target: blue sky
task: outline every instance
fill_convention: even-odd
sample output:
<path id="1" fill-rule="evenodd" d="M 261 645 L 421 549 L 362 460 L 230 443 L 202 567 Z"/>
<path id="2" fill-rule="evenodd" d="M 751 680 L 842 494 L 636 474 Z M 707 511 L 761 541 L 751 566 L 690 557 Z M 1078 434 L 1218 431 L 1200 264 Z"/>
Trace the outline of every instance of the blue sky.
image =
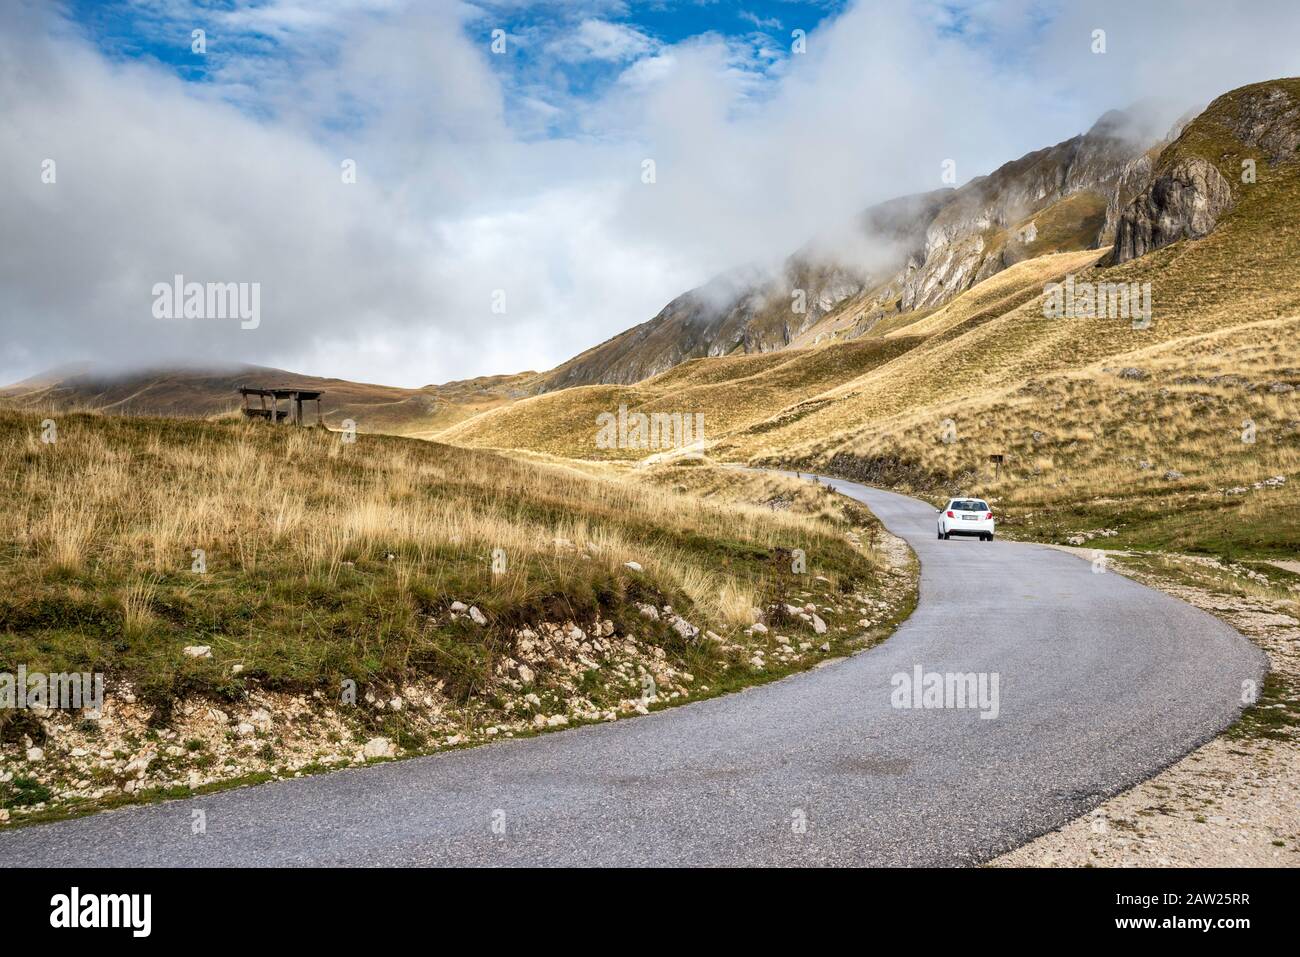
<path id="1" fill-rule="evenodd" d="M 669 300 L 732 268 L 770 268 L 811 240 L 828 238 L 849 267 L 869 261 L 876 239 L 843 232 L 870 203 L 937 188 L 950 161 L 959 183 L 1088 129 L 1103 112 L 1152 98 L 1191 108 L 1243 83 L 1294 74 L 1300 7 L 1294 0 L 1252 0 L 1226 14 L 1220 0 L 1179 0 L 1176 18 L 1165 4 L 1112 0 L 761 0 L 736 2 L 576 0 L 0 0 L 0 220 L 6 253 L 0 260 L 0 321 L 10 320 L 0 340 L 0 382 L 10 382 L 62 363 L 251 362 L 316 374 L 409 386 L 552 366 L 657 314 Z M 197 281 L 260 282 L 264 317 L 255 332 L 220 324 L 160 324 L 150 313 L 152 285 L 180 273 Z M 490 51 L 492 30 L 506 30 L 506 54 Z M 206 53 L 191 51 L 191 30 L 206 30 Z M 45 161 L 57 161 L 57 184 L 39 177 Z M 1105 56 L 1091 50 L 1095 30 L 1107 32 Z M 804 53 L 790 49 L 794 29 L 807 32 Z"/>
<path id="2" fill-rule="evenodd" d="M 493 29 L 505 30 L 508 54 L 490 61 L 504 77 L 508 111 L 539 99 L 560 105 L 560 111 L 541 124 L 520 117 L 528 135 L 563 135 L 575 129 L 564 105 L 596 97 L 622 76 L 629 63 L 694 38 L 721 37 L 732 46 L 738 63 L 755 78 L 754 96 L 762 96 L 761 81 L 778 73 L 790 56 L 796 29 L 811 34 L 828 18 L 842 12 L 851 0 L 756 0 L 737 4 L 720 0 L 556 0 L 483 0 L 469 4 L 461 30 L 470 41 L 490 45 Z M 221 87 L 232 62 L 276 64 L 291 71 L 304 57 L 327 61 L 347 39 L 345 30 L 332 31 L 328 13 L 333 3 L 286 3 L 282 0 L 72 0 L 68 7 L 69 20 L 111 60 L 136 60 L 165 68 L 186 82 Z M 255 115 L 267 107 L 243 88 L 231 91 L 231 99 Z M 193 29 L 204 29 L 207 54 L 197 57 L 191 50 Z M 960 30 L 965 21 L 956 2 L 937 5 L 952 14 L 951 29 Z M 387 3 L 376 0 L 368 14 L 378 18 L 388 14 Z M 310 12 L 316 6 L 320 16 L 283 13 L 285 6 Z M 367 2 L 353 4 L 365 14 Z"/>

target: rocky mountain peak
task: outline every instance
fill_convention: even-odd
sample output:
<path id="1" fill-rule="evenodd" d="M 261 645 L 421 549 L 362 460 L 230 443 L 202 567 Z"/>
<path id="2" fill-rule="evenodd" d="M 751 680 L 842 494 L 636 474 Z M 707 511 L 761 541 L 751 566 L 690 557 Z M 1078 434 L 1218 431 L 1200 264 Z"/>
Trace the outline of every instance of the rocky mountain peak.
<path id="1" fill-rule="evenodd" d="M 938 307 L 972 286 L 1022 260 L 1051 253 L 1108 246 L 1113 242 L 1123 210 L 1150 182 L 1162 144 L 1153 118 L 1163 114 L 1149 103 L 1105 113 L 1086 132 L 1016 159 L 959 187 L 899 198 L 870 208 L 843 229 L 811 241 L 774 269 L 736 269 L 674 299 L 654 318 L 591 349 L 536 379 L 533 388 L 540 392 L 592 383 L 630 384 L 693 358 L 773 351 L 830 338 L 856 338 L 890 315 Z"/>
<path id="2" fill-rule="evenodd" d="M 1242 188 L 1259 175 L 1258 166 L 1300 160 L 1300 79 L 1283 79 L 1247 86 L 1215 99 L 1201 114 L 1181 127 L 1145 177 L 1145 182 L 1124 207 L 1117 226 L 1111 262 L 1122 263 L 1179 240 L 1200 238 L 1208 234 L 1235 204 Z"/>

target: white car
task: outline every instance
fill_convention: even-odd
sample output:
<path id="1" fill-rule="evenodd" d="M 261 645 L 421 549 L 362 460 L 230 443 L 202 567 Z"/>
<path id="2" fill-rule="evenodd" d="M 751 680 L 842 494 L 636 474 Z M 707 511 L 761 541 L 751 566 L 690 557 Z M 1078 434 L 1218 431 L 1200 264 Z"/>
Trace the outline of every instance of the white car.
<path id="1" fill-rule="evenodd" d="M 995 531 L 995 523 L 993 514 L 986 501 L 974 498 L 952 498 L 944 508 L 939 510 L 939 516 L 937 524 L 938 538 L 945 541 L 953 536 L 976 536 L 982 541 L 993 541 Z"/>

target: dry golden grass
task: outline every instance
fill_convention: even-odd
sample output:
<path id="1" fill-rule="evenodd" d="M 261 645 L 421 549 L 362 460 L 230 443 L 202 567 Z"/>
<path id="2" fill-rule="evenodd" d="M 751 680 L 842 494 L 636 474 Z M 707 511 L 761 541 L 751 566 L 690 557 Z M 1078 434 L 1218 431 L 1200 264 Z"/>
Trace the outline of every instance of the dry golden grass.
<path id="1" fill-rule="evenodd" d="M 305 681 L 331 661 L 352 660 L 355 672 L 393 666 L 374 657 L 376 645 L 424 640 L 429 612 L 459 598 L 505 620 L 527 620 L 530 615 L 594 613 L 637 600 L 669 600 L 712 628 L 748 625 L 774 585 L 772 555 L 796 546 L 823 557 L 827 568 L 865 588 L 877 569 L 872 556 L 860 554 L 844 541 L 845 520 L 832 510 L 792 512 L 680 493 L 650 481 L 644 470 L 588 472 L 419 441 L 364 434 L 349 445 L 336 433 L 313 429 L 57 414 L 58 441 L 47 445 L 36 439 L 44 413 L 0 412 L 0 481 L 11 507 L 0 514 L 0 659 L 61 649 L 68 662 L 123 637 L 135 650 L 100 653 L 146 671 L 160 660 L 173 662 L 162 683 L 175 680 L 175 650 L 182 644 L 228 643 L 241 658 L 292 681 Z M 494 573 L 491 559 L 499 548 L 507 559 L 504 573 Z M 200 549 L 207 573 L 195 574 Z"/>
<path id="2" fill-rule="evenodd" d="M 123 629 L 125 634 L 132 637 L 140 637 L 146 635 L 154 623 L 153 602 L 157 586 L 156 580 L 141 577 L 137 579 L 124 589 L 121 601 L 123 609 Z"/>
<path id="3" fill-rule="evenodd" d="M 471 446 L 526 451 L 583 459 L 635 461 L 649 456 L 651 449 L 602 449 L 597 446 L 598 418 L 602 413 L 616 414 L 622 404 L 631 412 L 703 415 L 706 441 L 764 421 L 810 392 L 814 394 L 899 357 L 918 340 L 873 338 L 855 342 L 788 350 L 766 356 L 695 360 L 633 386 L 602 385 L 578 387 L 538 396 L 475 417 L 438 435 L 439 440 Z"/>
<path id="4" fill-rule="evenodd" d="M 1096 267 L 1101 251 L 1067 252 L 1020 262 L 938 309 L 891 319 L 862 340 L 760 357 L 697 360 L 633 387 L 591 387 L 538 398 L 464 423 L 446 434 L 451 441 L 540 450 L 556 456 L 594 457 L 594 416 L 625 401 L 631 409 L 705 411 L 711 459 L 805 465 L 917 490 L 975 490 L 1001 498 L 1012 517 L 1049 536 L 1117 523 L 1147 530 L 1129 539 L 1162 546 L 1256 549 L 1269 554 L 1300 548 L 1300 535 L 1270 520 L 1276 509 L 1293 507 L 1297 497 L 1297 390 L 1300 378 L 1300 163 L 1261 168 L 1261 175 L 1207 239 L 1170 246 L 1117 268 Z M 1090 282 L 1152 283 L 1153 322 L 1142 330 L 1122 318 L 1046 319 L 1041 308 L 1043 287 L 1068 275 Z M 1289 484 L 1225 497 L 1221 490 L 1248 487 L 1280 474 Z M 996 452 L 1008 460 L 995 486 L 987 457 Z M 941 422 L 956 423 L 956 442 L 940 442 Z M 1240 441 L 1247 420 L 1254 424 L 1255 442 Z M 1121 378 L 1121 369 L 1139 368 L 1146 378 Z"/>
<path id="5" fill-rule="evenodd" d="M 1145 526 L 1143 533 L 1116 542 L 1181 548 L 1228 547 L 1279 555 L 1300 548 L 1300 526 L 1285 517 L 1300 503 L 1300 416 L 1295 392 L 1285 389 L 1295 377 L 1300 319 L 1264 321 L 1166 343 L 1081 369 L 1033 378 L 1020 385 L 951 400 L 875 420 L 810 452 L 818 466 L 880 477 L 880 463 L 902 463 L 885 479 L 918 491 L 978 493 L 995 498 L 1005 514 L 1050 537 L 1116 525 Z M 1277 476 L 1288 479 L 1282 487 L 1252 487 Z M 996 475 L 987 457 L 996 453 L 1006 458 Z M 1138 369 L 1145 378 L 1125 378 L 1124 369 Z M 944 420 L 952 420 L 954 433 L 945 437 Z"/>
<path id="6" fill-rule="evenodd" d="M 1294 215 L 1300 193 L 1300 164 L 1270 169 L 1210 236 L 1201 241 L 1177 244 L 1115 268 L 1074 269 L 1080 281 L 1152 283 L 1154 319 L 1149 328 L 1138 330 L 1125 319 L 1045 319 L 1039 297 L 984 321 L 951 327 L 941 319 L 926 319 L 921 325 L 937 321 L 945 329 L 902 357 L 828 391 L 808 396 L 817 406 L 807 414 L 761 433 L 737 436 L 727 444 L 743 457 L 821 454 L 836 445 L 851 445 L 858 429 L 876 430 L 886 419 L 929 407 L 940 421 L 953 403 L 1010 388 L 1040 377 L 1101 366 L 1136 364 L 1128 355 L 1241 325 L 1300 314 L 1300 227 Z M 1297 364 L 1297 342 L 1282 336 L 1272 343 L 1283 366 Z M 948 309 L 966 310 L 966 300 L 984 297 L 996 277 L 954 301 Z M 1075 253 L 1051 258 L 1068 264 Z"/>
<path id="7" fill-rule="evenodd" d="M 920 314 L 907 322 L 895 322 L 858 341 L 832 343 L 762 355 L 693 360 L 634 386 L 585 386 L 534 397 L 466 421 L 442 433 L 439 439 L 464 445 L 539 452 L 575 458 L 637 460 L 649 454 L 643 449 L 602 450 L 596 447 L 597 416 L 626 404 L 630 411 L 703 413 L 707 438 L 724 439 L 749 428 L 782 431 L 776 424 L 806 403 L 829 403 L 860 382 L 876 382 L 900 365 L 914 347 L 936 343 L 993 318 L 1041 293 L 1043 283 L 1092 264 L 1102 253 L 1094 250 L 1048 257 L 1017 264 L 971 290 L 937 312 Z"/>
<path id="8" fill-rule="evenodd" d="M 535 377 L 532 373 L 486 377 L 412 389 L 302 375 L 272 368 L 249 367 L 207 370 L 166 369 L 98 376 L 88 369 L 38 378 L 0 389 L 0 403 L 15 409 L 56 410 L 64 415 L 79 412 L 217 419 L 238 417 L 241 399 L 236 389 L 241 385 L 282 387 L 294 384 L 306 390 L 324 390 L 322 410 L 326 424 L 339 429 L 343 420 L 352 418 L 360 432 L 431 435 L 461 420 L 509 402 L 526 393 Z M 309 402 L 304 411 L 307 421 L 315 423 L 315 405 Z"/>

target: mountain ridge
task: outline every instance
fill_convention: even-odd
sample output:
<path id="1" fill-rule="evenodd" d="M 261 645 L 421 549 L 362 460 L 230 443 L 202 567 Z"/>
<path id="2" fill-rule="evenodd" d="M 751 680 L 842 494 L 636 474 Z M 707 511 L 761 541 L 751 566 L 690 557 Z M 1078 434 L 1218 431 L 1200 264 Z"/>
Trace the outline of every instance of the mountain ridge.
<path id="1" fill-rule="evenodd" d="M 131 371 L 100 370 L 88 363 L 54 369 L 0 389 L 0 399 L 13 407 L 85 410 L 128 415 L 164 415 L 193 418 L 216 418 L 239 414 L 241 399 L 237 391 L 241 385 L 260 387 L 292 387 L 323 391 L 322 408 L 325 423 L 338 429 L 345 418 L 354 421 L 360 431 L 397 433 L 436 432 L 469 417 L 527 394 L 526 385 L 536 373 L 486 376 L 411 389 L 332 377 L 312 376 L 260 365 L 234 364 L 203 368 L 160 368 Z"/>
<path id="2" fill-rule="evenodd" d="M 856 338 L 890 316 L 939 307 L 970 287 L 1023 259 L 1047 253 L 1108 246 L 1117 227 L 1120 185 L 1137 178 L 1145 186 L 1140 162 L 1174 137 L 1156 133 L 1160 126 L 1136 108 L 1108 111 L 1085 132 L 1022 156 L 960 186 L 900 197 L 872 206 L 852 221 L 856 232 L 846 243 L 879 247 L 875 261 L 846 263 L 830 241 L 814 238 L 788 257 L 774 275 L 755 268 L 730 271 L 674 298 L 657 315 L 579 354 L 533 381 L 538 393 L 589 384 L 628 384 L 652 377 L 687 359 L 777 350 L 833 338 Z"/>

